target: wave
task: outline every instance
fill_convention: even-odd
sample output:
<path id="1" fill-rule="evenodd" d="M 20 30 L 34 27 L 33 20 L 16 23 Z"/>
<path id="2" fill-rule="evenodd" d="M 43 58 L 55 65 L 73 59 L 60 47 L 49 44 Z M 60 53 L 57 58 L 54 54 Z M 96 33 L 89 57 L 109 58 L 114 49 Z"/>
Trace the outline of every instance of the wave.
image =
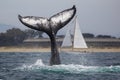
<path id="1" fill-rule="evenodd" d="M 87 73 L 85 72 L 90 73 L 106 73 L 104 72 L 109 73 L 115 73 L 120 72 L 120 66 L 119 65 L 117 66 L 87 66 L 76 64 L 71 64 L 65 65 L 67 64 L 55 65 L 51 66 L 47 65 L 44 64 L 41 59 L 38 59 L 34 64 L 28 65 L 24 64 L 24 65 L 16 69 L 18 69 L 24 71 L 43 71 L 54 72 L 58 72 L 73 73 Z"/>

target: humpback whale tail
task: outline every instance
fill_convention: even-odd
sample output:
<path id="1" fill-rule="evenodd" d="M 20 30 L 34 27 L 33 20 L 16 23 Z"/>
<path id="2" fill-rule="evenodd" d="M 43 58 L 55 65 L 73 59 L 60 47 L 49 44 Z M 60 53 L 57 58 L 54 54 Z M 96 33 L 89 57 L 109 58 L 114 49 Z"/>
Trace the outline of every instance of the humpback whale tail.
<path id="1" fill-rule="evenodd" d="M 56 35 L 57 31 L 63 27 L 68 23 L 69 23 L 69 22 L 74 16 L 76 12 L 75 4 L 72 8 L 68 9 L 65 10 L 61 12 L 54 15 L 48 19 L 46 18 L 41 17 L 29 16 L 22 17 L 21 15 L 18 15 L 19 20 L 25 25 L 29 27 L 30 28 L 41 31 L 48 33 L 50 31 L 51 31 L 52 28 L 52 32 L 53 30 Z"/>
<path id="2" fill-rule="evenodd" d="M 30 28 L 40 31 L 42 31 L 48 34 L 50 38 L 51 42 L 51 57 L 50 64 L 52 65 L 56 64 L 60 64 L 59 52 L 58 51 L 57 47 L 56 40 L 55 38 L 58 31 L 59 30 L 63 27 L 68 23 L 70 22 L 73 17 L 74 17 L 76 13 L 76 9 L 75 4 L 72 8 L 68 9 L 65 10 L 61 12 L 56 14 L 49 18 L 38 17 L 32 16 L 27 16 L 23 17 L 20 15 L 18 15 L 18 17 L 22 24 L 23 24 Z"/>

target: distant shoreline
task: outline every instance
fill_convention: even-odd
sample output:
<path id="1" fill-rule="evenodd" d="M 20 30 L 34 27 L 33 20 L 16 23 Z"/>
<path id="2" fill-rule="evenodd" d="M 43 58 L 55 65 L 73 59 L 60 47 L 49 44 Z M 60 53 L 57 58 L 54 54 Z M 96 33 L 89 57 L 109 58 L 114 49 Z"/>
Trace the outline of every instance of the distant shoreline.
<path id="1" fill-rule="evenodd" d="M 49 48 L 35 47 L 0 47 L 0 52 L 51 52 L 51 49 Z M 92 53 L 97 52 L 120 52 L 120 48 L 95 48 L 81 49 L 73 49 L 73 50 L 70 48 L 66 48 L 60 49 L 59 47 L 59 51 L 62 52 L 62 51 L 65 52 L 81 52 L 90 53 L 94 52 Z"/>

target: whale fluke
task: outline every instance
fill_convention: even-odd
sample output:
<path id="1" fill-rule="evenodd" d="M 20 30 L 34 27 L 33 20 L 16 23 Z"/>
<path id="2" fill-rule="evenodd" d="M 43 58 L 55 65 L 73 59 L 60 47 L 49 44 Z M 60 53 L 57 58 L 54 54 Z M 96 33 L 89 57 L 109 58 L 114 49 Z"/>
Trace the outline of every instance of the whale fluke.
<path id="1" fill-rule="evenodd" d="M 48 34 L 50 38 L 51 42 L 51 55 L 50 64 L 53 65 L 59 64 L 61 63 L 60 60 L 59 53 L 57 47 L 56 40 L 55 38 L 58 31 L 59 30 L 63 27 L 68 23 L 70 22 L 73 17 L 74 17 L 76 13 L 76 9 L 75 4 L 72 8 L 68 9 L 65 10 L 56 14 L 49 18 L 39 17 L 31 16 L 27 16 L 23 17 L 20 15 L 18 15 L 18 17 L 21 22 L 22 23 L 28 27 L 39 31 L 42 31 Z"/>

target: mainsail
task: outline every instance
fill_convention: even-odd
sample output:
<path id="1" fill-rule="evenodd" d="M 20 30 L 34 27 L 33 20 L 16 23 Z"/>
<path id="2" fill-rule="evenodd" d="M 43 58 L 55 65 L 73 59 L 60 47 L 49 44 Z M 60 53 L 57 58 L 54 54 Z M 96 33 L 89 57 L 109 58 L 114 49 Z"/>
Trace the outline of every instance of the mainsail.
<path id="1" fill-rule="evenodd" d="M 73 48 L 88 48 L 86 43 L 81 32 L 77 18 L 76 17 L 75 25 L 74 38 L 73 42 L 74 40 L 73 44 Z"/>
<path id="2" fill-rule="evenodd" d="M 73 38 L 74 36 L 73 43 L 72 45 L 72 40 L 70 32 L 70 28 L 68 28 L 67 32 L 64 39 L 61 47 L 69 47 L 73 46 L 73 48 L 88 48 L 86 43 L 81 32 L 78 21 L 77 22 L 77 18 L 76 17 L 74 30 Z"/>

